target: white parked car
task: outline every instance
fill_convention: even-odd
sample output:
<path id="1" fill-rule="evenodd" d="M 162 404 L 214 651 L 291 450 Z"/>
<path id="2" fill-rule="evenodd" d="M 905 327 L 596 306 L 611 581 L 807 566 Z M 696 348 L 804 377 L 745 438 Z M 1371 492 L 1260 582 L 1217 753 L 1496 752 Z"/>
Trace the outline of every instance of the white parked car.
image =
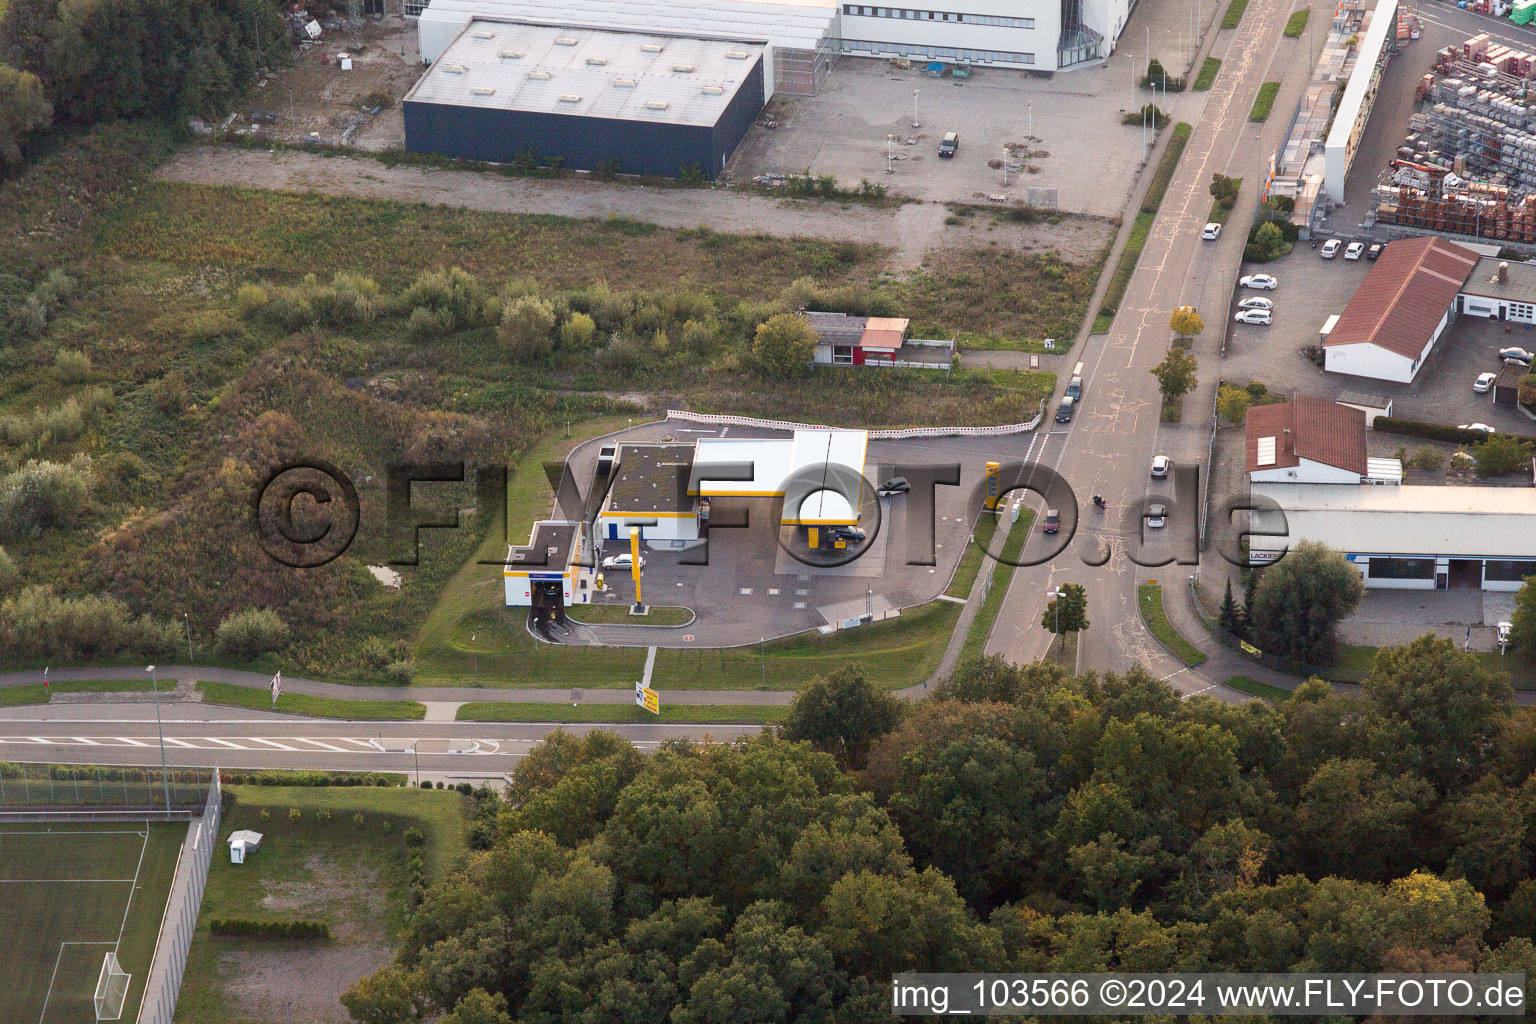
<path id="1" fill-rule="evenodd" d="M 1501 650 L 1510 644 L 1510 635 L 1513 628 L 1512 623 L 1507 621 L 1497 623 L 1497 641 Z"/>
<path id="2" fill-rule="evenodd" d="M 1476 378 L 1473 387 L 1474 393 L 1486 393 L 1490 390 L 1497 378 L 1498 375 L 1490 372 L 1481 374 Z"/>
<path id="3" fill-rule="evenodd" d="M 1263 310 L 1273 310 L 1273 300 L 1261 297 L 1250 297 L 1244 299 L 1238 303 L 1238 310 L 1245 310 L 1258 309 Z"/>
<path id="4" fill-rule="evenodd" d="M 1264 309 L 1247 309 L 1236 313 L 1234 318 L 1237 323 L 1269 326 L 1272 322 L 1272 311 Z"/>
<path id="5" fill-rule="evenodd" d="M 1321 258 L 1326 259 L 1334 259 L 1342 246 L 1342 242 L 1337 239 L 1330 239 L 1323 244 L 1320 251 Z"/>
<path id="6" fill-rule="evenodd" d="M 1148 507 L 1146 518 L 1146 526 L 1150 529 L 1162 529 L 1166 523 L 1166 507 L 1161 504 L 1153 504 Z"/>
<path id="7" fill-rule="evenodd" d="M 1211 222 L 1205 225 L 1202 234 L 1202 239 L 1207 240 L 1215 240 L 1219 237 L 1222 227 L 1219 223 Z"/>
<path id="8" fill-rule="evenodd" d="M 1491 434 L 1496 433 L 1496 430 L 1492 426 L 1482 423 L 1459 424 L 1457 429 L 1481 432 Z"/>
<path id="9" fill-rule="evenodd" d="M 633 560 L 631 554 L 623 553 L 602 559 L 602 567 L 606 570 L 628 570 L 633 566 Z M 640 565 L 643 570 L 646 563 L 642 555 Z"/>
<path id="10" fill-rule="evenodd" d="M 1170 458 L 1165 455 L 1156 455 L 1152 461 L 1151 466 L 1151 477 L 1155 479 L 1167 478 L 1171 464 Z"/>
<path id="11" fill-rule="evenodd" d="M 1279 284 L 1275 277 L 1265 274 L 1255 274 L 1242 277 L 1239 282 L 1240 287 L 1267 290 L 1274 290 Z"/>
<path id="12" fill-rule="evenodd" d="M 1363 243 L 1357 242 L 1352 242 L 1345 248 L 1344 258 L 1347 260 L 1359 260 L 1365 249 Z"/>

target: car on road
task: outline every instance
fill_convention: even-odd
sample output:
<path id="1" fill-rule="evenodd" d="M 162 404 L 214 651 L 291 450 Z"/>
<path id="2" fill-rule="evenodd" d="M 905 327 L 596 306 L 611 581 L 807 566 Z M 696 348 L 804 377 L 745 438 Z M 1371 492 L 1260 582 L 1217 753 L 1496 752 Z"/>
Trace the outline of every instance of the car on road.
<path id="1" fill-rule="evenodd" d="M 1202 234 L 1202 239 L 1207 240 L 1214 240 L 1218 239 L 1221 231 L 1221 224 L 1213 222 L 1209 222 L 1204 227 Z"/>
<path id="2" fill-rule="evenodd" d="M 938 154 L 941 158 L 952 158 L 958 150 L 958 133 L 954 132 L 949 132 L 944 135 L 939 145 Z"/>
<path id="3" fill-rule="evenodd" d="M 1497 374 L 1489 372 L 1478 375 L 1473 385 L 1473 389 L 1475 393 L 1487 393 L 1497 379 Z"/>
<path id="4" fill-rule="evenodd" d="M 1353 261 L 1359 260 L 1365 249 L 1363 243 L 1357 242 L 1352 242 L 1346 248 L 1344 254 L 1344 259 Z"/>
<path id="5" fill-rule="evenodd" d="M 1492 426 L 1478 422 L 1473 423 L 1458 425 L 1457 429 L 1492 434 L 1497 432 Z"/>
<path id="6" fill-rule="evenodd" d="M 1074 398 L 1074 400 L 1080 400 L 1084 390 L 1084 382 L 1082 376 L 1074 375 L 1071 378 L 1067 387 L 1064 392 L 1065 396 Z"/>
<path id="7" fill-rule="evenodd" d="M 1146 526 L 1150 529 L 1162 529 L 1166 524 L 1166 517 L 1167 511 L 1166 506 L 1159 504 L 1153 504 L 1148 507 L 1146 517 Z"/>
<path id="8" fill-rule="evenodd" d="M 1384 243 L 1374 243 L 1366 250 L 1366 259 L 1373 262 L 1379 258 L 1384 248 Z"/>
<path id="9" fill-rule="evenodd" d="M 1165 455 L 1155 455 L 1151 464 L 1151 477 L 1155 479 L 1162 479 L 1167 477 L 1169 473 L 1171 465 L 1170 459 Z"/>
<path id="10" fill-rule="evenodd" d="M 1269 326 L 1272 322 L 1272 311 L 1264 309 L 1247 309 L 1236 313 L 1234 317 L 1235 322 L 1244 324 Z"/>
<path id="11" fill-rule="evenodd" d="M 1517 347 L 1508 347 L 1500 350 L 1499 354 L 1499 358 L 1506 361 L 1513 360 L 1523 364 L 1529 365 L 1536 357 L 1530 351 Z"/>
<path id="12" fill-rule="evenodd" d="M 1059 530 L 1060 520 L 1059 511 L 1056 509 L 1047 509 L 1043 522 L 1042 531 L 1047 534 L 1056 534 Z"/>
<path id="13" fill-rule="evenodd" d="M 1342 246 L 1342 242 L 1338 239 L 1330 239 L 1323 244 L 1319 254 L 1322 259 L 1332 259 L 1336 257 L 1339 251 Z"/>
<path id="14" fill-rule="evenodd" d="M 1055 415 L 1055 421 L 1059 423 L 1067 423 L 1071 421 L 1074 413 L 1076 401 L 1072 396 L 1065 396 L 1061 401 Z"/>
<path id="15" fill-rule="evenodd" d="M 1244 299 L 1238 303 L 1238 310 L 1273 310 L 1273 301 L 1263 297 L 1250 297 Z"/>
<path id="16" fill-rule="evenodd" d="M 888 496 L 910 492 L 910 484 L 906 477 L 894 477 L 882 483 L 877 492 L 879 496 Z"/>
<path id="17" fill-rule="evenodd" d="M 602 567 L 607 570 L 624 569 L 630 569 L 633 564 L 633 559 L 631 554 L 627 552 L 602 559 Z M 646 563 L 642 555 L 640 565 L 643 570 Z"/>
<path id="18" fill-rule="evenodd" d="M 1240 287 L 1266 290 L 1275 290 L 1279 283 L 1275 277 L 1265 274 L 1255 274 L 1242 277 L 1239 281 Z"/>

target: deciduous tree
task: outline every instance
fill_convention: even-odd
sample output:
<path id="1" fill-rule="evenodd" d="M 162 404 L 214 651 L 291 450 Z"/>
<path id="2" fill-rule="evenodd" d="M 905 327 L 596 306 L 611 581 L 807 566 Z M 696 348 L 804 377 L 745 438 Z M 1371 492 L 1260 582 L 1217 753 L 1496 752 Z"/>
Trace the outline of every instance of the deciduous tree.
<path id="1" fill-rule="evenodd" d="M 1177 400 L 1196 386 L 1198 363 L 1192 353 L 1173 347 L 1158 365 L 1152 368 L 1150 372 L 1158 379 L 1160 390 L 1165 401 L 1170 402 Z"/>
<path id="2" fill-rule="evenodd" d="M 1309 664 L 1326 665 L 1334 654 L 1338 624 L 1359 606 L 1364 589 L 1360 574 L 1339 552 L 1315 541 L 1303 541 L 1295 545 L 1280 561 L 1266 568 L 1258 584 L 1248 615 L 1249 627 L 1263 650 L 1295 658 Z"/>
<path id="3" fill-rule="evenodd" d="M 809 374 L 813 355 L 818 338 L 816 332 L 806 320 L 793 314 L 777 314 L 756 328 L 753 345 L 753 355 L 758 365 L 765 374 L 776 377 L 797 377 Z"/>
<path id="4" fill-rule="evenodd" d="M 53 117 L 53 108 L 44 95 L 42 84 L 34 74 L 0 63 L 0 167 L 18 162 L 21 157 L 21 139 L 29 132 L 48 127 Z"/>
<path id="5" fill-rule="evenodd" d="M 1193 307 L 1188 305 L 1176 307 L 1170 317 L 1170 327 L 1178 336 L 1187 337 L 1199 334 L 1203 331 L 1205 325 L 1203 319 Z"/>
<path id="6" fill-rule="evenodd" d="M 866 762 L 871 743 L 880 736 L 893 730 L 900 721 L 903 706 L 899 699 L 875 686 L 858 666 L 850 665 L 836 670 L 826 677 L 815 680 L 794 698 L 783 727 L 783 734 L 787 739 L 808 741 L 817 749 L 831 753 L 843 767 L 862 768 Z"/>

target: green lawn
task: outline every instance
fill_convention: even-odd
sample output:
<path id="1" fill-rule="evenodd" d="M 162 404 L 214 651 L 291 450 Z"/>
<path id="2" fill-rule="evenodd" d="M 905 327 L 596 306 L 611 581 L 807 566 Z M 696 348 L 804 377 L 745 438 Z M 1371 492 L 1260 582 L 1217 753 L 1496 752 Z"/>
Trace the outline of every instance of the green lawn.
<path id="1" fill-rule="evenodd" d="M 216 682 L 198 681 L 195 687 L 206 703 L 236 706 L 256 710 L 284 712 L 326 718 L 400 720 L 423 719 L 426 707 L 417 701 L 396 700 L 341 699 L 286 692 L 281 694 L 274 707 L 269 691 L 262 687 L 250 687 Z"/>
<path id="2" fill-rule="evenodd" d="M 0 688 L 0 706 L 13 706 L 48 703 L 51 695 L 55 693 L 81 693 L 149 692 L 153 683 L 148 679 L 127 679 L 123 680 L 99 680 L 53 681 L 46 688 L 40 683 Z M 174 681 L 167 680 L 159 684 L 162 692 L 175 687 Z"/>
<path id="3" fill-rule="evenodd" d="M 1004 599 L 1015 567 L 1009 560 L 993 563 L 988 591 L 969 628 L 961 652 L 962 658 L 982 655 Z M 1032 522 L 1032 511 L 1021 508 L 1019 521 L 1010 525 L 1000 552 L 1004 559 L 1016 560 L 1028 537 Z M 982 538 L 978 530 L 978 542 Z"/>
<path id="4" fill-rule="evenodd" d="M 1143 584 L 1138 587 L 1138 601 L 1143 622 L 1156 639 L 1176 657 L 1192 668 L 1207 660 L 1207 655 L 1176 631 L 1167 620 L 1162 601 L 1162 587 L 1157 584 Z"/>
<path id="5" fill-rule="evenodd" d="M 665 722 L 688 723 L 766 723 L 782 721 L 789 711 L 786 705 L 699 705 L 669 704 L 664 690 L 661 694 L 661 714 L 656 716 L 633 704 L 582 703 L 578 706 L 565 703 L 503 702 L 481 702 L 465 704 L 458 709 L 458 719 L 463 721 L 641 723 Z"/>
<path id="6" fill-rule="evenodd" d="M 1232 29 L 1237 27 L 1246 9 L 1248 0 L 1231 0 L 1222 19 L 1220 27 L 1224 29 Z"/>
<path id="7" fill-rule="evenodd" d="M 7 993 L 7 1021 L 95 1021 L 92 998 L 105 952 L 116 950 L 121 967 L 131 975 L 122 1021 L 136 1020 L 180 846 L 188 833 L 185 823 L 23 823 L 0 825 L 0 878 L 6 879 L 4 900 L 0 900 L 0 933 L 5 936 L 7 953 L 0 968 L 0 983 Z"/>
<path id="8" fill-rule="evenodd" d="M 1192 130 L 1189 124 L 1181 122 L 1174 126 L 1167 147 L 1149 186 L 1115 269 L 1104 299 L 1104 304 L 1093 323 L 1092 333 L 1107 333 L 1112 324 L 1114 314 L 1123 298 L 1144 247 L 1159 208 Z"/>
<path id="9" fill-rule="evenodd" d="M 968 597 L 978 575 L 984 555 L 982 550 L 990 541 L 997 523 L 997 517 L 986 514 L 979 514 L 974 524 L 972 532 L 977 543 L 968 544 L 958 564 L 950 585 L 945 592 L 947 596 L 963 599 Z"/>
<path id="10" fill-rule="evenodd" d="M 1280 86 L 1278 81 L 1267 81 L 1261 85 L 1248 118 L 1249 122 L 1263 122 L 1267 120 L 1272 108 Z"/>
<path id="11" fill-rule="evenodd" d="M 456 792 L 407 788 L 364 788 L 229 786 L 224 792 L 233 799 L 222 824 L 219 843 L 237 828 L 262 832 L 263 845 L 241 865 L 231 865 L 227 855 L 215 855 L 178 1002 L 176 1020 L 190 1024 L 245 1024 L 249 1017 L 239 1012 L 232 991 L 250 991 L 252 978 L 268 966 L 279 967 L 298 995 L 306 986 L 329 992 L 338 987 L 330 975 L 370 949 L 385 958 L 407 919 L 409 894 L 404 833 L 411 826 L 424 833 L 423 860 L 429 880 L 438 880 L 465 850 L 468 799 Z M 267 921 L 318 920 L 328 923 L 332 938 L 326 944 L 212 937 L 205 926 L 211 918 L 241 918 Z M 283 993 L 268 987 L 269 997 L 280 1007 Z M 327 1019 L 346 1019 L 339 1004 Z M 290 808 L 300 811 L 297 823 L 289 819 Z M 330 820 L 321 820 L 320 811 L 329 811 Z"/>
<path id="12" fill-rule="evenodd" d="M 1283 701 L 1289 699 L 1292 695 L 1292 691 L 1285 688 L 1262 682 L 1243 675 L 1237 675 L 1229 678 L 1225 681 L 1225 685 L 1231 688 L 1250 695 L 1272 701 Z"/>
<path id="13" fill-rule="evenodd" d="M 586 604 L 573 606 L 567 609 L 570 618 L 582 623 L 663 626 L 673 626 L 687 624 L 695 617 L 690 609 L 674 606 L 650 606 L 647 615 L 632 615 L 629 605 L 604 605 Z"/>
<path id="14" fill-rule="evenodd" d="M 1213 57 L 1206 57 L 1192 85 L 1192 91 L 1205 91 L 1211 88 L 1223 62 Z"/>
<path id="15" fill-rule="evenodd" d="M 1309 19 L 1310 7 L 1296 11 L 1290 15 L 1283 33 L 1285 37 L 1296 38 L 1301 36 L 1305 30 Z"/>

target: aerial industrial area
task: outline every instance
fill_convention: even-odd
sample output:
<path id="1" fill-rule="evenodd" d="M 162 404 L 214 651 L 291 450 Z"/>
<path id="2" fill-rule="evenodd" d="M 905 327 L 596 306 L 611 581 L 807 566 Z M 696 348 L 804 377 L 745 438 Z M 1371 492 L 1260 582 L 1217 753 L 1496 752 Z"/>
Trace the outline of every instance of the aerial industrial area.
<path id="1" fill-rule="evenodd" d="M 784 0 L 0 0 L 0 773 L 0 966 L 9 1023 L 434 1024 L 861 1022 L 908 1016 L 1219 1017 L 1271 1007 L 1320 1018 L 1526 1016 L 1536 967 L 1536 0 L 934 0 L 935 8 Z"/>

